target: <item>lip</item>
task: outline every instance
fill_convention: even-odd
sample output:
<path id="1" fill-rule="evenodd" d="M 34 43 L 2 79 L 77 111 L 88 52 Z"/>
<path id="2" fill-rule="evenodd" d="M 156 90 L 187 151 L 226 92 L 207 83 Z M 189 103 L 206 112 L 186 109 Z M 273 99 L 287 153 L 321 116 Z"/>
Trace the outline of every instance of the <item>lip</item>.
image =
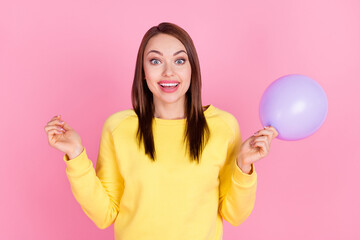
<path id="1" fill-rule="evenodd" d="M 158 82 L 158 84 L 165 83 L 179 83 L 179 81 L 173 80 L 162 80 Z"/>
<path id="2" fill-rule="evenodd" d="M 165 81 L 166 80 L 162 81 L 158 82 L 158 83 L 160 87 L 160 88 L 163 92 L 170 93 L 177 91 L 178 87 L 179 89 L 180 83 L 181 82 L 171 80 Z M 160 85 L 162 83 L 178 83 L 178 85 L 174 88 L 165 88 Z"/>

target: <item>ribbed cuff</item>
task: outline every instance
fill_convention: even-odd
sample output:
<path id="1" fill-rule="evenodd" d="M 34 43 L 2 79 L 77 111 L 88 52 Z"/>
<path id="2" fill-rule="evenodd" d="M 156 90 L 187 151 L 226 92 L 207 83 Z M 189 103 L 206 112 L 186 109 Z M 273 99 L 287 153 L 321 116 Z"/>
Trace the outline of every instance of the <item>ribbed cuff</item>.
<path id="1" fill-rule="evenodd" d="M 84 172 L 86 170 L 93 165 L 90 159 L 89 160 L 86 151 L 85 147 L 81 154 L 74 158 L 69 160 L 69 158 L 66 153 L 63 157 L 64 162 L 65 162 L 67 167 L 66 170 L 68 174 L 72 175 Z"/>
<path id="2" fill-rule="evenodd" d="M 257 174 L 255 171 L 255 169 L 254 164 L 251 164 L 251 174 L 244 173 L 239 167 L 237 164 L 237 160 L 235 158 L 234 165 L 235 163 L 235 168 L 233 174 L 233 180 L 237 183 L 242 186 L 251 186 L 255 183 L 256 183 L 257 178 Z"/>

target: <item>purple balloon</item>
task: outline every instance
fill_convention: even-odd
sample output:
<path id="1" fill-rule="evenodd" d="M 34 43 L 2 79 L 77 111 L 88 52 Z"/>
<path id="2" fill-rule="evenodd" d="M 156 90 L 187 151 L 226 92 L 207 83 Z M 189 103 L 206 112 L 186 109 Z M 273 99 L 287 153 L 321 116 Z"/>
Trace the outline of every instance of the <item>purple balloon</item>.
<path id="1" fill-rule="evenodd" d="M 260 120 L 263 126 L 273 126 L 280 134 L 276 137 L 283 140 L 299 140 L 308 137 L 317 131 L 321 126 L 325 120 L 328 110 L 328 102 L 327 97 L 323 89 L 317 82 L 306 76 L 298 74 L 290 74 L 279 78 L 269 85 L 261 98 L 259 112 Z"/>

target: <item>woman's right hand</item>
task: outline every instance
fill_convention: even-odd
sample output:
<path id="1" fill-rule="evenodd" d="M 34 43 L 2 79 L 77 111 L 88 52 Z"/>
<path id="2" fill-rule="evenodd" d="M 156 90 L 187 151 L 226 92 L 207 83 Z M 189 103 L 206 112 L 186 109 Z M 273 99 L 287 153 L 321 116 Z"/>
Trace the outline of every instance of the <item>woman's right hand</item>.
<path id="1" fill-rule="evenodd" d="M 76 133 L 74 129 L 69 126 L 66 122 L 61 121 L 61 115 L 52 118 L 47 124 L 44 128 L 48 136 L 49 145 L 67 154 L 70 159 L 77 157 L 84 149 L 82 145 L 80 136 Z"/>

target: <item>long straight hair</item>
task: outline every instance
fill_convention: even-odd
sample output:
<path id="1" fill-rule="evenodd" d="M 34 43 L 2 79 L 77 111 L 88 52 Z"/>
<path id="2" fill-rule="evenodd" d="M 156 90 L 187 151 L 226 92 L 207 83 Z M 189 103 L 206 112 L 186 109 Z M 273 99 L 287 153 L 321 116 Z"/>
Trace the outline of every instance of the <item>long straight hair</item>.
<path id="1" fill-rule="evenodd" d="M 191 80 L 189 88 L 186 94 L 185 106 L 186 126 L 183 138 L 186 148 L 186 152 L 190 154 L 190 160 L 195 161 L 199 164 L 201 155 L 210 136 L 210 131 L 203 112 L 201 97 L 201 77 L 199 59 L 193 41 L 187 32 L 183 29 L 175 24 L 167 22 L 163 22 L 156 26 L 151 27 L 145 34 L 142 40 L 138 51 L 131 96 L 133 109 L 138 117 L 138 121 L 137 140 L 140 147 L 142 140 L 145 148 L 145 153 L 149 156 L 152 161 L 155 161 L 156 157 L 153 135 L 153 129 L 152 127 L 155 109 L 152 92 L 149 89 L 145 80 L 145 75 L 143 67 L 143 60 L 145 48 L 149 40 L 154 36 L 161 33 L 168 34 L 178 39 L 184 45 L 187 52 L 191 68 Z"/>

